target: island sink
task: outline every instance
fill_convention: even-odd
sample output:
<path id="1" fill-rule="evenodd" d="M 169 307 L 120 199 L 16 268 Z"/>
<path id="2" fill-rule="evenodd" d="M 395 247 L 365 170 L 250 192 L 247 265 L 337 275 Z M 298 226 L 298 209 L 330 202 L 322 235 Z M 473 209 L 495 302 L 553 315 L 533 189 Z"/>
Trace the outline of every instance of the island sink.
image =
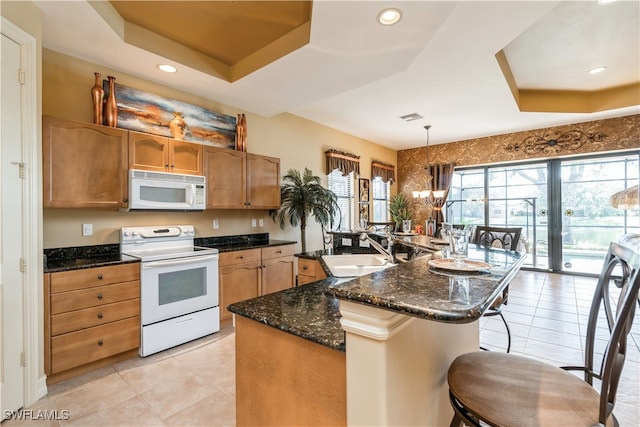
<path id="1" fill-rule="evenodd" d="M 346 254 L 344 255 L 323 255 L 322 259 L 334 277 L 355 277 L 368 274 L 388 268 L 395 265 L 389 262 L 384 255 L 378 254 Z"/>

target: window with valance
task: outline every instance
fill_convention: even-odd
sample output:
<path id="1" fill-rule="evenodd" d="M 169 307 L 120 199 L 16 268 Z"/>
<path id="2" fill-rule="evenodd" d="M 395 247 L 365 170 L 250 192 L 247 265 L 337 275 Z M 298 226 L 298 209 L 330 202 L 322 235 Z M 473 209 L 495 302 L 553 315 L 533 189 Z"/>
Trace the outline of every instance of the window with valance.
<path id="1" fill-rule="evenodd" d="M 328 150 L 326 153 L 326 171 L 327 175 L 331 174 L 336 169 L 340 170 L 341 174 L 344 176 L 348 175 L 353 172 L 355 174 L 360 175 L 360 164 L 359 162 L 360 156 L 336 150 Z"/>
<path id="2" fill-rule="evenodd" d="M 383 162 L 372 161 L 371 166 L 371 176 L 373 180 L 376 177 L 380 177 L 384 183 L 388 182 L 393 183 L 395 180 L 395 166 L 389 164 L 381 163 Z"/>
<path id="3" fill-rule="evenodd" d="M 337 229 L 342 231 L 351 230 L 355 219 L 355 214 L 358 210 L 355 203 L 354 186 L 355 176 L 360 174 L 359 160 L 359 156 L 352 154 L 336 150 L 328 150 L 326 153 L 326 172 L 328 176 L 328 188 L 336 195 L 339 208 L 337 214 L 340 219 L 336 224 Z"/>

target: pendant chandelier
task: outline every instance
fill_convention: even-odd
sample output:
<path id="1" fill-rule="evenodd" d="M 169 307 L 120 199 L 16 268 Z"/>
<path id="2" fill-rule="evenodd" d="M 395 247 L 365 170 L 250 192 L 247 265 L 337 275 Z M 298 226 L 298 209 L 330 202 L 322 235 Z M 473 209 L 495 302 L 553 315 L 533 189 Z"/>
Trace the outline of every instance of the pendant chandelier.
<path id="1" fill-rule="evenodd" d="M 615 193 L 610 198 L 611 205 L 616 208 L 623 209 L 629 209 L 638 208 L 639 204 L 639 186 L 637 185 Z"/>
<path id="2" fill-rule="evenodd" d="M 429 130 L 431 127 L 431 125 L 425 125 L 424 127 L 427 133 L 426 144 L 426 160 L 427 164 L 425 168 L 427 172 L 425 189 L 414 191 L 412 193 L 413 197 L 421 201 L 428 205 L 433 205 L 436 199 L 443 199 L 445 196 L 445 190 L 433 190 L 433 177 L 431 174 L 431 166 L 429 154 Z"/>

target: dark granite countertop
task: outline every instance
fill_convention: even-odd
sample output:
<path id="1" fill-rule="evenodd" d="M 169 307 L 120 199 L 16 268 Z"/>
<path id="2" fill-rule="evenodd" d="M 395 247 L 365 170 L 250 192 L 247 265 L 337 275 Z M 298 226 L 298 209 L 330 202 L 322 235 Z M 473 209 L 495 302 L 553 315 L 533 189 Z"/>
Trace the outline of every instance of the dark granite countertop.
<path id="1" fill-rule="evenodd" d="M 44 273 L 90 268 L 136 262 L 140 262 L 137 258 L 120 254 L 120 244 L 108 244 L 104 245 L 44 249 Z M 193 240 L 196 246 L 213 247 L 222 252 L 293 244 L 298 243 L 294 241 L 278 240 L 269 239 L 269 233 L 259 233 L 255 234 L 197 238 Z"/>
<path id="2" fill-rule="evenodd" d="M 424 257 L 361 277 L 340 279 L 332 277 L 313 283 L 233 304 L 227 308 L 232 312 L 270 326 L 344 352 L 344 332 L 340 326 L 339 299 L 343 299 L 374 306 L 429 320 L 453 323 L 465 323 L 477 320 L 508 283 L 524 261 L 525 256 L 497 249 L 470 248 L 470 258 L 487 262 L 492 266 L 491 273 L 469 273 L 469 298 L 464 302 L 457 301 L 450 293 L 449 281 L 450 271 L 433 272 L 428 266 L 429 258 Z M 322 250 L 296 254 L 298 258 L 318 259 L 324 267 L 321 256 L 332 252 Z"/>
<path id="3" fill-rule="evenodd" d="M 265 241 L 232 243 L 226 244 L 221 244 L 213 242 L 208 238 L 197 238 L 195 244 L 197 246 L 215 248 L 219 250 L 219 252 L 226 252 L 250 249 L 269 247 L 293 244 L 297 243 L 296 241 L 276 240 L 269 239 Z"/>
<path id="4" fill-rule="evenodd" d="M 228 308 L 231 312 L 306 339 L 340 351 L 345 351 L 345 339 L 344 332 L 340 324 L 340 316 L 338 299 L 326 294 L 328 285 L 345 280 L 334 278 L 328 278 L 323 280 L 244 301 L 232 304 Z"/>
<path id="5" fill-rule="evenodd" d="M 139 259 L 121 254 L 119 248 L 119 244 L 110 244 L 106 245 L 99 245 L 79 247 L 55 248 L 44 250 L 44 273 L 49 273 L 114 265 L 126 263 L 139 262 Z"/>
<path id="6" fill-rule="evenodd" d="M 430 258 L 424 257 L 342 283 L 328 285 L 328 293 L 338 298 L 374 306 L 425 319 L 451 323 L 468 323 L 479 319 L 516 273 L 524 261 L 525 255 L 500 249 L 469 248 L 469 259 L 486 262 L 491 266 L 490 272 L 475 272 L 465 273 L 442 270 L 438 271 L 429 267 Z M 462 300 L 451 293 L 456 291 L 450 285 L 450 278 L 463 277 L 468 278 L 468 296 Z"/>

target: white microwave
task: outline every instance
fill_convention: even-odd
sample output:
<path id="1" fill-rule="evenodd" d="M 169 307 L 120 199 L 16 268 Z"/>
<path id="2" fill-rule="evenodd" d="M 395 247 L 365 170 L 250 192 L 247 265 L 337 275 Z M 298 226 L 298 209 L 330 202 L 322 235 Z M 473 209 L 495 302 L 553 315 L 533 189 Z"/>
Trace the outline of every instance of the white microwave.
<path id="1" fill-rule="evenodd" d="M 203 176 L 153 172 L 142 170 L 130 169 L 128 178 L 129 190 L 128 207 L 125 211 L 134 210 L 177 210 L 181 211 L 196 210 L 204 210 L 206 206 L 206 178 Z"/>

